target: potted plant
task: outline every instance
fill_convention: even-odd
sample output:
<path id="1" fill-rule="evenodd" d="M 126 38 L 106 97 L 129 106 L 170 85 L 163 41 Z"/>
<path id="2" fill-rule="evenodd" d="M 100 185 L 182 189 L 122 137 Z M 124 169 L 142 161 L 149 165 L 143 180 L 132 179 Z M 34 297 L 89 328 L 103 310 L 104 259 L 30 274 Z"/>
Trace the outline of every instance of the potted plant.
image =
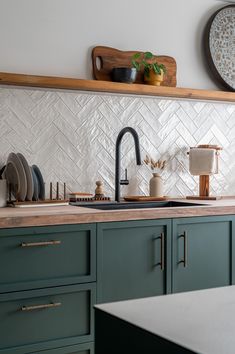
<path id="1" fill-rule="evenodd" d="M 134 68 L 138 71 L 140 71 L 143 66 L 144 70 L 144 81 L 148 84 L 159 86 L 160 86 L 164 79 L 164 75 L 166 72 L 166 68 L 164 65 L 157 62 L 157 57 L 150 52 L 146 52 L 144 53 L 137 53 L 132 56 L 132 64 Z"/>

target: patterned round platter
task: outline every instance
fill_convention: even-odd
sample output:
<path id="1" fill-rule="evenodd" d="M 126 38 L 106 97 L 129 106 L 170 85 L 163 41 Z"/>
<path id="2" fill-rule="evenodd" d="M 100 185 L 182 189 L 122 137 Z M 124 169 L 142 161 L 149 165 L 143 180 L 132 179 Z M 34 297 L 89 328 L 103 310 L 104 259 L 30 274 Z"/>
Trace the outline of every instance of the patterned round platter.
<path id="1" fill-rule="evenodd" d="M 209 61 L 210 66 L 214 75 L 217 79 L 221 83 L 227 88 L 235 92 L 235 5 L 229 5 L 219 10 L 213 15 L 208 24 L 206 34 L 206 47 L 207 57 Z"/>

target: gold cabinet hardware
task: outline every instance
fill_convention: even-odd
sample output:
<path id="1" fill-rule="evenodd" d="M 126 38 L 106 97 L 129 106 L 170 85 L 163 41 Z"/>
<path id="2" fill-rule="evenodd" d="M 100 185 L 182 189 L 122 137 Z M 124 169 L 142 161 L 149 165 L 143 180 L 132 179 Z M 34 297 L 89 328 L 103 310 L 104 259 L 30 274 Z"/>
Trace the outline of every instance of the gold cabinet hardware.
<path id="1" fill-rule="evenodd" d="M 59 307 L 63 304 L 59 302 L 56 303 L 52 303 L 39 305 L 27 306 L 22 306 L 20 310 L 24 312 L 26 311 L 30 311 L 46 309 L 54 308 Z"/>
<path id="2" fill-rule="evenodd" d="M 32 242 L 26 243 L 28 242 L 22 242 L 20 246 L 24 248 L 25 247 L 39 247 L 43 246 L 60 245 L 61 243 L 61 241 L 57 240 L 51 240 L 53 241 L 48 241 L 36 242 Z"/>
<path id="3" fill-rule="evenodd" d="M 179 264 L 183 263 L 184 268 L 186 268 L 188 264 L 188 238 L 187 231 L 184 231 L 182 235 L 179 236 L 179 238 L 183 238 L 184 240 L 184 250 L 183 259 L 182 259 L 178 262 Z"/>
<path id="4" fill-rule="evenodd" d="M 156 266 L 160 266 L 161 270 L 164 271 L 165 267 L 165 235 L 163 231 L 160 236 L 161 237 L 157 237 L 153 239 L 156 240 L 160 239 L 161 243 L 160 254 L 160 262 L 155 265 Z"/>
<path id="5" fill-rule="evenodd" d="M 161 259 L 160 266 L 162 271 L 164 271 L 165 265 L 165 234 L 163 233 L 162 232 L 160 237 L 161 241 Z"/>

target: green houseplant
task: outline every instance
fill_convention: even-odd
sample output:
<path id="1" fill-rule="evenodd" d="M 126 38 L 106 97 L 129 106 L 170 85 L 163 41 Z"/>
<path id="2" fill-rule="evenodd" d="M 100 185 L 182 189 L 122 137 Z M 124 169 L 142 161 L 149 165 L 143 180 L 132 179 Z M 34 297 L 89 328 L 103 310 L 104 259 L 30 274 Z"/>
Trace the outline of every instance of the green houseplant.
<path id="1" fill-rule="evenodd" d="M 157 62 L 157 57 L 150 52 L 146 52 L 144 53 L 135 53 L 132 57 L 132 66 L 138 71 L 140 71 L 142 67 L 144 70 L 144 81 L 149 84 L 154 85 L 160 86 L 164 79 L 164 75 L 166 72 L 166 66 Z"/>

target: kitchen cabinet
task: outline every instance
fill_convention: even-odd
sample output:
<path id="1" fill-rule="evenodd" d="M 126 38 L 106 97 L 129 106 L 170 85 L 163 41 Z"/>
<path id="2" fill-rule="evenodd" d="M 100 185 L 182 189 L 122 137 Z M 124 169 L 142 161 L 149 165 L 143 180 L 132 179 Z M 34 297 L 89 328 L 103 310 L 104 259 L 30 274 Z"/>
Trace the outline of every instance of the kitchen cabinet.
<path id="1" fill-rule="evenodd" d="M 233 269 L 232 244 L 233 246 L 233 230 L 232 225 L 234 218 L 228 217 L 203 217 L 199 218 L 173 219 L 173 233 L 172 252 L 173 257 L 172 266 L 172 293 L 179 292 L 203 289 L 230 285 L 234 274 Z"/>
<path id="2" fill-rule="evenodd" d="M 94 339 L 93 304 L 98 303 L 131 299 L 235 284 L 235 253 L 234 230 L 235 216 L 215 216 L 213 217 L 203 217 L 99 223 L 88 224 L 0 229 L 0 354 L 27 354 L 32 353 L 55 354 L 94 354 L 93 343 Z"/>
<path id="3" fill-rule="evenodd" d="M 234 242 L 234 229 L 233 225 L 235 218 L 231 216 L 221 216 L 217 217 L 201 217 L 154 221 L 154 220 L 131 222 L 104 223 L 98 224 L 97 249 L 97 296 L 98 303 L 116 301 L 179 292 L 224 286 L 234 284 L 235 272 L 233 257 L 235 249 Z M 162 234 L 164 239 L 162 244 Z"/>
<path id="4" fill-rule="evenodd" d="M 6 229 L 0 229 L 0 354 L 9 354 L 46 353 L 51 354 L 55 353 L 68 354 L 92 354 L 94 337 L 93 306 L 96 302 L 96 224 L 85 224 L 83 225 L 71 225 Z"/>
<path id="5" fill-rule="evenodd" d="M 0 229 L 0 293 L 5 292 L 28 289 L 35 289 L 50 286 L 58 286 L 82 283 L 95 281 L 96 277 L 96 224 L 88 224 L 84 225 L 70 225 L 43 227 L 17 228 L 11 229 Z"/>
<path id="6" fill-rule="evenodd" d="M 170 265 L 170 258 L 166 259 L 166 255 L 170 253 L 171 231 L 171 224 L 170 220 L 152 221 L 140 221 L 109 223 L 104 223 L 98 224 L 97 233 L 97 298 L 98 302 L 109 302 L 148 296 L 161 295 L 170 292 L 170 284 L 166 281 L 169 279 Z"/>

